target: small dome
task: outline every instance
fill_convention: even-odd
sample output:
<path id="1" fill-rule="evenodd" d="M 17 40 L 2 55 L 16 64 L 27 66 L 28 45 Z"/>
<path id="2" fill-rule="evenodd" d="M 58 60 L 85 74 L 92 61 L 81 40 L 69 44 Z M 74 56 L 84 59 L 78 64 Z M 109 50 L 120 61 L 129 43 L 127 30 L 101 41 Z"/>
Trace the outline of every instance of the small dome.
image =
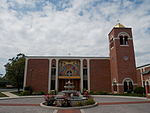
<path id="1" fill-rule="evenodd" d="M 114 28 L 125 28 L 125 26 L 119 23 L 115 25 Z"/>

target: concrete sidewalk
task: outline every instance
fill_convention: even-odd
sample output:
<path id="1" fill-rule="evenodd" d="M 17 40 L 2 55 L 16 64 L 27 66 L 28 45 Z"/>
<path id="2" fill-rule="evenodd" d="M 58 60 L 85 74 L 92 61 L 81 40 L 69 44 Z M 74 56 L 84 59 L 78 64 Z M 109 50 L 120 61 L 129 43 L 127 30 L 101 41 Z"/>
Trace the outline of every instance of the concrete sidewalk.
<path id="1" fill-rule="evenodd" d="M 20 97 L 10 92 L 0 92 L 7 96 L 13 98 L 17 98 Z"/>

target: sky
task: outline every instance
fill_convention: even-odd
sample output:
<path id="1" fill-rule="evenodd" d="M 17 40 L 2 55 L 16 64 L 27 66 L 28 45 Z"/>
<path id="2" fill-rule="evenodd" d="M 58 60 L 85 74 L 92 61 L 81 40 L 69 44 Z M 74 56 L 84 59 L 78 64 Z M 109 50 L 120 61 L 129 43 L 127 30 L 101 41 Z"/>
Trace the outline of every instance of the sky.
<path id="1" fill-rule="evenodd" d="M 0 0 L 0 74 L 5 74 L 5 70 L 4 65 L 9 61 L 7 60 L 15 56 L 19 53 L 23 53 L 28 56 L 28 55 L 32 55 L 67 56 L 71 54 L 71 56 L 91 56 L 108 57 L 109 55 L 108 33 L 109 33 L 115 24 L 119 22 L 127 27 L 131 27 L 133 34 L 134 44 L 136 59 L 136 66 L 139 66 L 150 63 L 150 4 L 150 0 Z"/>

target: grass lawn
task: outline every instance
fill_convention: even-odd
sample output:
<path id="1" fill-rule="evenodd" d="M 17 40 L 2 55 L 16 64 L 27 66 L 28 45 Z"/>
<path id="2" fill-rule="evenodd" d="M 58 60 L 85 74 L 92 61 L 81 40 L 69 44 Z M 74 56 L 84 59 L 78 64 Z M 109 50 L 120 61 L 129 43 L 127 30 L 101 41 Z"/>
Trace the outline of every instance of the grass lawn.
<path id="1" fill-rule="evenodd" d="M 16 93 L 16 91 L 14 92 L 10 92 L 12 93 L 19 96 L 23 96 L 21 94 L 22 91 L 21 90 L 18 94 L 18 90 Z"/>
<path id="2" fill-rule="evenodd" d="M 7 97 L 7 96 L 0 92 L 0 97 Z"/>

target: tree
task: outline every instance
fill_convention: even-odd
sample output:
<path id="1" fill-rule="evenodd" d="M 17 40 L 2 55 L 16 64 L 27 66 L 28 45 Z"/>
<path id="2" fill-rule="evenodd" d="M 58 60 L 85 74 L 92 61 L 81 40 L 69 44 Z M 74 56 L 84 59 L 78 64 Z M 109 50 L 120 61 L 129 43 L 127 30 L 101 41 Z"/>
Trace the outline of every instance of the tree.
<path id="1" fill-rule="evenodd" d="M 21 90 L 19 89 L 23 87 L 24 72 L 25 64 L 25 55 L 21 53 L 18 53 L 16 57 L 12 57 L 14 58 L 7 60 L 9 61 L 5 66 L 6 72 L 5 76 L 7 80 L 11 82 L 12 85 L 18 88 L 18 92 Z"/>

